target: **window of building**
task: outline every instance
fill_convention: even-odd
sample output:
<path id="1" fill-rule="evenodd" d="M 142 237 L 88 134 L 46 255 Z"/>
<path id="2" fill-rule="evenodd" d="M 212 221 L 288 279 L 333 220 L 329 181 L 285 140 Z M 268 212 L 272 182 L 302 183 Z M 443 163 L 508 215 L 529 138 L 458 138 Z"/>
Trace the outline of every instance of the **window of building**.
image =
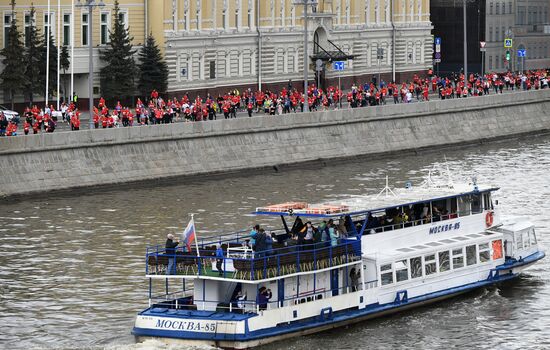
<path id="1" fill-rule="evenodd" d="M 445 272 L 450 270 L 450 266 L 449 251 L 438 252 L 439 262 L 439 272 Z"/>
<path id="2" fill-rule="evenodd" d="M 239 9 L 236 9 L 235 12 L 235 27 L 238 31 L 240 29 L 239 26 Z"/>
<path id="3" fill-rule="evenodd" d="M 201 29 L 200 16 L 201 15 L 200 10 L 197 10 L 196 13 L 196 30 L 200 30 Z"/>
<path id="4" fill-rule="evenodd" d="M 492 42 L 493 40 L 493 28 L 491 27 L 490 26 L 488 31 L 489 33 L 489 42 Z"/>
<path id="5" fill-rule="evenodd" d="M 71 45 L 71 14 L 63 14 L 63 46 L 67 46 Z"/>
<path id="6" fill-rule="evenodd" d="M 511 1 L 509 3 L 508 9 L 509 7 L 508 13 L 511 14 L 513 13 L 513 5 Z"/>
<path id="7" fill-rule="evenodd" d="M 247 16 L 247 20 L 249 30 L 251 27 L 252 29 L 252 14 L 251 9 L 248 9 Z"/>
<path id="8" fill-rule="evenodd" d="M 489 9 L 489 15 L 492 15 L 493 13 L 493 4 L 491 1 Z"/>
<path id="9" fill-rule="evenodd" d="M 500 15 L 500 4 L 498 1 L 496 4 L 496 9 L 495 13 L 496 15 Z"/>
<path id="10" fill-rule="evenodd" d="M 44 30 L 43 32 L 46 37 L 49 29 L 51 36 L 51 37 L 55 39 L 55 31 L 56 33 L 55 27 L 56 29 L 55 22 L 55 15 L 52 11 L 49 16 L 48 13 L 44 13 Z M 51 25 L 50 27 L 50 23 L 51 21 Z"/>
<path id="11" fill-rule="evenodd" d="M 506 30 L 504 26 L 501 28 L 502 36 L 502 40 L 500 41 L 504 41 L 504 40 L 506 36 Z"/>
<path id="12" fill-rule="evenodd" d="M 491 70 L 493 69 L 493 57 L 491 56 L 489 56 L 488 63 L 488 69 Z"/>
<path id="13" fill-rule="evenodd" d="M 499 27 L 496 27 L 495 30 L 495 41 L 499 41 L 500 39 L 500 31 Z"/>
<path id="14" fill-rule="evenodd" d="M 225 8 L 222 12 L 222 25 L 224 30 L 227 30 L 228 25 L 227 20 L 227 11 Z"/>
<path id="15" fill-rule="evenodd" d="M 127 30 L 128 28 L 128 13 L 125 11 L 120 11 L 118 14 L 118 19 L 120 23 L 124 24 L 124 26 Z"/>
<path id="16" fill-rule="evenodd" d="M 395 263 L 396 277 L 396 282 L 400 282 L 408 280 L 408 260 L 400 260 Z"/>
<path id="17" fill-rule="evenodd" d="M 25 13 L 24 20 L 24 29 L 25 41 L 25 45 L 27 48 L 30 44 L 30 33 L 31 27 L 33 24 L 34 20 L 31 16 L 30 11 L 29 13 Z"/>
<path id="18" fill-rule="evenodd" d="M 453 269 L 456 269 L 464 267 L 464 263 L 463 250 L 462 248 L 452 249 L 453 263 Z"/>
<path id="19" fill-rule="evenodd" d="M 502 6 L 502 15 L 505 15 L 506 13 L 505 3 L 503 1 Z"/>
<path id="20" fill-rule="evenodd" d="M 209 78 L 211 79 L 215 79 L 216 77 L 216 61 L 210 61 L 209 64 Z"/>
<path id="21" fill-rule="evenodd" d="M 389 264 L 385 264 L 380 267 L 381 284 L 382 286 L 390 284 L 394 283 L 393 282 L 393 272 L 392 265 L 391 263 Z"/>
<path id="22" fill-rule="evenodd" d="M 424 265 L 425 275 L 427 276 L 433 274 L 437 272 L 436 263 L 436 255 L 434 254 L 424 255 Z"/>
<path id="23" fill-rule="evenodd" d="M 88 13 L 82 13 L 81 28 L 81 36 L 82 46 L 87 46 L 88 44 L 88 22 L 89 16 L 88 18 Z"/>
<path id="24" fill-rule="evenodd" d="M 4 24 L 3 39 L 4 47 L 8 47 L 7 46 L 9 43 L 9 39 L 8 41 L 9 35 L 9 30 L 11 25 L 12 19 L 12 15 L 10 14 L 5 14 L 4 17 Z"/>
<path id="25" fill-rule="evenodd" d="M 477 262 L 476 245 L 469 245 L 471 246 L 466 246 L 466 265 L 468 266 L 476 264 Z"/>
<path id="26" fill-rule="evenodd" d="M 108 12 L 101 12 L 100 15 L 100 44 L 102 45 L 106 45 L 109 41 L 109 17 L 110 17 Z"/>

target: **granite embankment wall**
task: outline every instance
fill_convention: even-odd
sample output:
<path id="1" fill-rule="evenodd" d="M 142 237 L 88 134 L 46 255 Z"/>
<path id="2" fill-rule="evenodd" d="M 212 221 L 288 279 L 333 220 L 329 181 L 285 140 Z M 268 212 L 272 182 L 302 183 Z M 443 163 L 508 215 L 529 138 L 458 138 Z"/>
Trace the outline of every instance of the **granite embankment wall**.
<path id="1" fill-rule="evenodd" d="M 263 116 L 206 122 L 71 132 L 0 138 L 0 197 L 84 186 L 91 186 L 169 177 L 232 172 L 265 167 L 326 159 L 383 153 L 453 144 L 550 130 L 550 90 L 544 90 L 473 98 L 343 110 L 278 116 Z"/>

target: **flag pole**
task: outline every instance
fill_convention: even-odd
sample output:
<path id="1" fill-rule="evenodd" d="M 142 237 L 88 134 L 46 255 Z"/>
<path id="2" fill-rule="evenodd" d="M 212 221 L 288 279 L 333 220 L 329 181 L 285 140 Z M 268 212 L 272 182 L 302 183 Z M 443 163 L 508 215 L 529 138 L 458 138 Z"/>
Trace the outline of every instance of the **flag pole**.
<path id="1" fill-rule="evenodd" d="M 45 93 L 45 106 L 44 111 L 48 106 L 48 98 L 49 92 L 48 94 L 49 86 L 49 69 L 50 61 L 49 63 L 50 45 L 50 37 L 52 17 L 51 14 L 51 0 L 48 0 L 47 5 L 47 9 L 48 15 L 47 13 L 48 23 L 47 30 L 45 34 L 46 48 L 46 72 Z M 51 116 L 51 111 L 50 114 Z"/>
<path id="2" fill-rule="evenodd" d="M 200 254 L 198 242 L 198 237 L 194 221 L 194 214 L 191 214 L 191 220 L 193 221 L 193 225 L 195 232 L 194 231 L 195 239 L 195 243 L 197 252 L 197 256 L 200 257 Z"/>
<path id="3" fill-rule="evenodd" d="M 56 110 L 59 111 L 60 105 L 60 43 L 61 35 L 60 31 L 61 13 L 61 0 L 58 0 L 58 4 L 57 25 L 57 105 Z"/>
<path id="4" fill-rule="evenodd" d="M 70 30 L 71 44 L 71 52 L 70 57 L 71 61 L 70 65 L 71 73 L 70 71 L 71 79 L 71 85 L 69 99 L 72 103 L 72 97 L 74 93 L 74 42 L 75 44 L 74 35 L 75 11 L 74 6 L 74 0 L 72 0 L 71 3 L 71 25 Z"/>

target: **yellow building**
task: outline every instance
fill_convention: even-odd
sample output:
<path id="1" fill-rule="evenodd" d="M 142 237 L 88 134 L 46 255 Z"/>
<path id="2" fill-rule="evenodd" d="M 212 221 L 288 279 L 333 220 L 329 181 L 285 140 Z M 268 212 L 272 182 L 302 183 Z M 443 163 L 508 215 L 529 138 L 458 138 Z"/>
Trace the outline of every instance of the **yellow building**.
<path id="1" fill-rule="evenodd" d="M 41 36 L 47 31 L 51 21 L 51 32 L 56 44 L 68 46 L 71 54 L 72 39 L 71 34 L 71 22 L 74 20 L 74 62 L 74 90 L 83 103 L 82 108 L 86 105 L 83 100 L 87 99 L 89 95 L 88 88 L 88 71 L 89 43 L 88 34 L 91 23 L 92 31 L 92 39 L 94 54 L 94 72 L 98 73 L 101 66 L 99 58 L 99 50 L 106 45 L 109 39 L 108 31 L 112 28 L 114 0 L 104 0 L 105 6 L 95 8 L 90 16 L 88 8 L 78 6 L 78 0 L 74 0 L 74 18 L 73 20 L 72 0 L 50 0 L 50 16 L 48 16 L 48 0 L 16 0 L 15 13 L 18 27 L 24 43 L 26 30 L 31 24 L 31 4 L 35 9 L 34 23 Z M 144 18 L 146 6 L 144 0 L 119 0 L 120 18 L 128 26 L 134 45 L 139 46 L 144 43 L 146 35 Z M 11 24 L 13 14 L 9 0 L 5 0 L 0 3 L 0 13 L 3 19 L 3 30 L 0 39 L 0 48 L 4 48 L 7 30 Z M 99 98 L 99 74 L 94 75 L 94 96 Z M 60 95 L 70 96 L 70 84 L 68 84 L 66 94 L 64 94 L 62 85 Z M 43 101 L 45 96 L 36 96 L 36 101 Z M 65 73 L 70 76 L 70 69 Z M 22 101 L 22 95 L 17 100 Z M 55 61 L 50 64 L 57 64 Z"/>
<path id="2" fill-rule="evenodd" d="M 304 12 L 303 0 L 120 0 L 121 13 L 130 30 L 134 45 L 139 46 L 144 42 L 147 33 L 152 33 L 162 49 L 169 67 L 169 91 L 174 94 L 190 91 L 217 93 L 233 88 L 275 88 L 286 85 L 290 79 L 298 86 L 303 81 L 304 51 Z M 380 73 L 383 80 L 403 80 L 432 66 L 432 44 L 429 0 L 319 0 L 308 6 L 308 62 L 311 82 L 319 81 L 323 85 L 332 84 L 341 76 L 344 88 L 354 82 L 360 83 L 369 81 Z M 82 98 L 87 98 L 88 46 L 85 33 L 89 28 L 87 9 L 77 7 L 75 11 L 74 28 L 75 47 L 74 54 L 75 92 Z M 111 25 L 114 0 L 106 0 L 104 8 L 96 8 L 93 13 L 94 72 L 100 68 L 98 49 L 108 41 L 106 32 Z M 70 45 L 71 0 L 61 0 L 61 11 L 57 7 L 57 0 L 51 0 L 52 25 L 54 37 L 63 39 L 61 43 Z M 42 33 L 47 25 L 47 0 L 17 0 L 16 15 L 22 33 L 29 22 L 29 11 L 32 1 L 36 9 L 36 24 Z M 7 0 L 0 5 L 5 33 L 11 18 L 11 9 Z M 349 58 L 344 71 L 337 73 L 332 68 L 331 61 Z M 99 76 L 95 74 L 94 95 L 99 97 Z M 4 45 L 4 34 L 0 39 L 0 48 Z M 57 33 L 57 22 L 61 24 Z"/>

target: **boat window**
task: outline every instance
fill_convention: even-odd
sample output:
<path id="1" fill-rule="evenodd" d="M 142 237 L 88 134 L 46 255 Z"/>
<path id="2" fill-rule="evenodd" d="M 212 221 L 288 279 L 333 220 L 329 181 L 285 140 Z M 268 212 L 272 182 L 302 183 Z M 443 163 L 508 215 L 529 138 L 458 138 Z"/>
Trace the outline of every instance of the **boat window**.
<path id="1" fill-rule="evenodd" d="M 387 264 L 385 264 L 380 267 L 381 284 L 384 285 L 392 284 L 393 282 L 393 267 L 391 263 Z"/>
<path id="2" fill-rule="evenodd" d="M 436 267 L 435 254 L 432 254 L 424 256 L 425 268 L 425 272 L 426 276 L 429 275 L 436 273 L 437 271 Z"/>
<path id="3" fill-rule="evenodd" d="M 522 233 L 516 233 L 516 249 L 518 250 L 522 250 L 523 248 L 523 237 Z"/>
<path id="4" fill-rule="evenodd" d="M 481 205 L 481 196 L 478 194 L 472 194 L 471 197 L 471 210 L 472 214 L 476 214 L 481 213 L 482 210 Z"/>
<path id="5" fill-rule="evenodd" d="M 461 268 L 464 267 L 464 263 L 463 250 L 462 248 L 457 248 L 459 249 L 454 249 L 452 250 L 453 262 L 453 269 Z"/>
<path id="6" fill-rule="evenodd" d="M 466 247 L 466 264 L 467 266 L 474 265 L 477 263 L 476 249 L 476 245 L 471 245 Z"/>
<path id="7" fill-rule="evenodd" d="M 396 282 L 400 282 L 408 280 L 408 260 L 400 260 L 395 263 L 396 275 Z"/>
<path id="8" fill-rule="evenodd" d="M 483 194 L 484 205 L 484 209 L 487 210 L 492 210 L 494 209 L 493 206 L 491 199 L 491 193 L 489 192 Z"/>
<path id="9" fill-rule="evenodd" d="M 450 269 L 449 251 L 438 252 L 439 258 L 439 272 L 443 272 L 451 270 Z"/>
<path id="10" fill-rule="evenodd" d="M 446 200 L 441 200 L 437 201 L 433 201 L 432 203 L 432 207 L 433 217 L 432 219 L 434 222 L 444 220 L 448 218 L 448 212 L 446 208 Z"/>
<path id="11" fill-rule="evenodd" d="M 484 244 L 479 244 L 478 248 L 479 250 L 479 260 L 481 264 L 490 260 L 490 256 L 489 243 L 482 243 Z"/>
<path id="12" fill-rule="evenodd" d="M 466 216 L 470 215 L 470 203 L 467 196 L 461 196 L 463 197 L 458 197 L 458 204 L 459 216 Z"/>
<path id="13" fill-rule="evenodd" d="M 411 278 L 415 279 L 414 278 L 422 277 L 422 264 L 421 257 L 415 257 L 410 259 L 411 277 Z"/>
<path id="14" fill-rule="evenodd" d="M 537 238 L 535 233 L 535 229 L 533 228 L 531 228 L 529 232 L 529 233 L 531 237 L 530 242 L 531 240 L 531 245 L 534 246 L 532 245 L 537 245 Z"/>

